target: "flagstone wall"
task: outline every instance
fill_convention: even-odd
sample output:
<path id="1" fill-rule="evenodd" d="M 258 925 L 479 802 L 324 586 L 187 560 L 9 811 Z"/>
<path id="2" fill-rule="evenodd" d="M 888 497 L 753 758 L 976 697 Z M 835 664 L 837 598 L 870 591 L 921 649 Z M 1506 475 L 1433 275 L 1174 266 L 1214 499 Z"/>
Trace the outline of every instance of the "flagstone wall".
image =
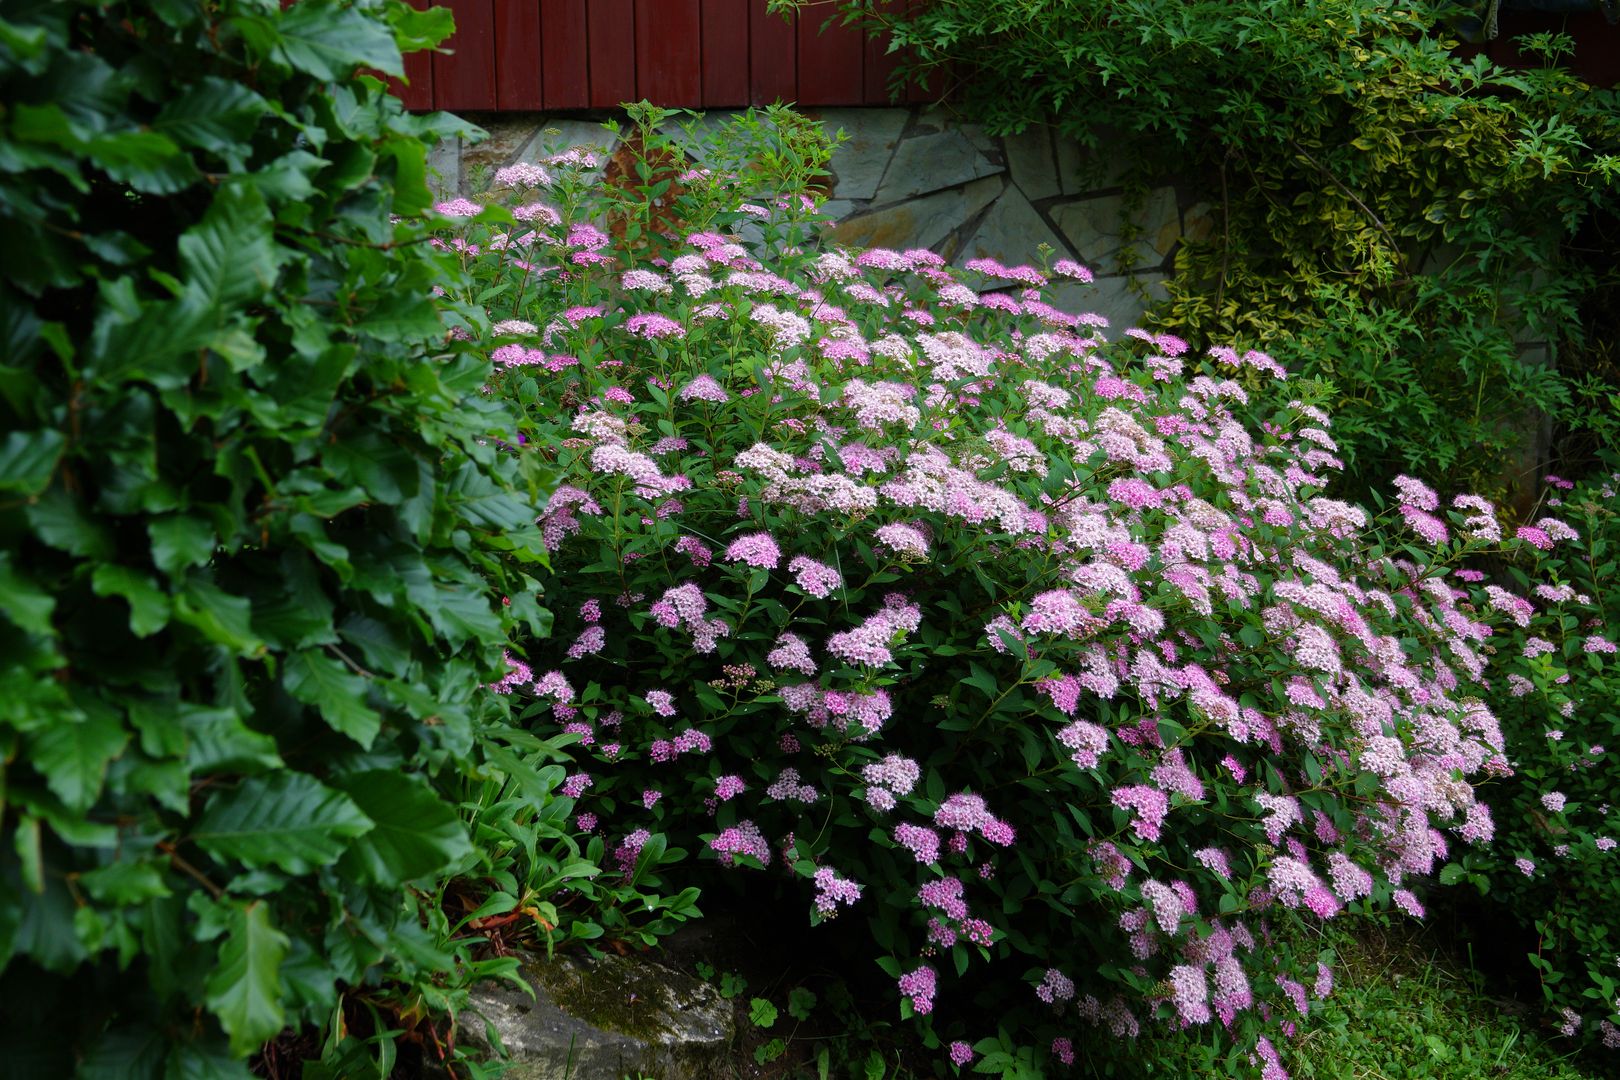
<path id="1" fill-rule="evenodd" d="M 831 193 L 824 210 L 835 219 L 831 237 L 854 246 L 933 249 L 956 264 L 986 256 L 1013 265 L 1036 261 L 1044 244 L 1055 258 L 1074 257 L 1097 275 L 1095 286 L 1066 283 L 1055 286 L 1059 307 L 1104 315 L 1116 329 L 1134 324 L 1150 301 L 1163 297 L 1163 286 L 1182 236 L 1203 236 L 1213 225 L 1211 210 L 1191 185 L 1171 178 L 1133 194 L 1125 190 L 1123 159 L 1106 151 L 1090 152 L 1046 127 L 995 138 L 932 107 L 806 109 L 831 131 L 844 130 L 849 137 L 831 160 Z M 469 193 L 500 167 L 521 161 L 536 161 L 563 145 L 590 145 L 610 155 L 616 140 L 595 121 L 528 114 L 473 116 L 491 135 L 479 144 L 442 143 L 432 159 L 444 192 Z M 722 124 L 731 114 L 713 111 L 703 123 Z"/>

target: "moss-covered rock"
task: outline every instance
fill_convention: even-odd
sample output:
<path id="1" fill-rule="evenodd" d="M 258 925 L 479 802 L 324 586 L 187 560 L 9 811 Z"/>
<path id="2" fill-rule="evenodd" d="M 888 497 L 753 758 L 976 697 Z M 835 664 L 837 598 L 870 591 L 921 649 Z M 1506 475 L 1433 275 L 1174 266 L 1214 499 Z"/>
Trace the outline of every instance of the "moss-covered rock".
<path id="1" fill-rule="evenodd" d="M 514 1066 L 504 1075 L 510 1080 L 616 1080 L 628 1075 L 643 1075 L 664 1080 L 696 1080 L 717 1075 L 733 1034 L 732 1009 L 711 986 L 645 958 L 608 955 L 600 959 L 527 957 L 522 972 L 533 991 L 533 998 L 509 984 L 487 984 L 473 992 L 474 1015 L 463 1015 L 464 1039 L 493 1048 L 486 1024 L 509 1054 Z"/>

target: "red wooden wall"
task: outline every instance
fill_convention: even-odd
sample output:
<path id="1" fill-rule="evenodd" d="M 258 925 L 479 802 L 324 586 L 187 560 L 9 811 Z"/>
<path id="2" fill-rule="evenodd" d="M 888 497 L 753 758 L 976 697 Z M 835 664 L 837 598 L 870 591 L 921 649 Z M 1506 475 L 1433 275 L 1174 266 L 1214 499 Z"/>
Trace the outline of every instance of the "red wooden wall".
<path id="1" fill-rule="evenodd" d="M 408 84 L 399 89 L 407 108 L 516 111 L 604 108 L 644 98 L 665 106 L 710 108 L 768 104 L 778 100 L 805 105 L 889 105 L 888 80 L 896 64 L 881 41 L 868 41 L 855 29 L 835 24 L 821 31 L 833 5 L 820 3 L 792 21 L 766 13 L 766 0 L 436 0 L 454 11 L 457 30 L 444 46 L 454 54 L 411 54 L 405 61 Z M 909 100 L 929 100 L 927 93 L 914 89 Z"/>
<path id="2" fill-rule="evenodd" d="M 841 24 L 822 27 L 834 5 L 818 3 L 791 22 L 766 12 L 766 0 L 437 0 L 454 11 L 457 31 L 446 45 L 454 54 L 414 54 L 405 58 L 409 85 L 400 88 L 409 109 L 554 111 L 612 107 L 624 101 L 647 99 L 659 105 L 705 108 L 768 104 L 777 100 L 811 106 L 890 104 L 887 82 L 896 62 L 882 43 Z M 1494 61 L 1511 66 L 1525 65 L 1512 38 L 1540 30 L 1568 30 L 1578 45 L 1570 66 L 1587 81 L 1604 87 L 1620 84 L 1620 33 L 1595 12 L 1566 16 L 1503 9 L 1499 39 L 1485 46 L 1464 46 L 1463 54 L 1486 52 Z M 905 100 L 930 101 L 929 93 L 913 87 Z M 925 0 L 892 0 L 898 7 Z"/>

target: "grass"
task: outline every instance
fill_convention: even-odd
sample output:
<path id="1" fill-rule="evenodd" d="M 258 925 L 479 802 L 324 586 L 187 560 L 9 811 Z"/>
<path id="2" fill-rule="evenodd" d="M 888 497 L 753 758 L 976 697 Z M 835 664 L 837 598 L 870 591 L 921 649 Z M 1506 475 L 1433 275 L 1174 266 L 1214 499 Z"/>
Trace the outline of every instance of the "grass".
<path id="1" fill-rule="evenodd" d="M 1448 955 L 1418 928 L 1362 926 L 1356 935 L 1341 931 L 1328 933 L 1322 943 L 1337 953 L 1335 993 L 1317 1006 L 1303 1036 L 1291 1045 L 1285 1059 L 1296 1080 L 1587 1080 L 1596 1077 L 1571 1052 L 1542 1036 L 1536 1014 L 1525 1012 L 1523 1006 L 1489 997 L 1471 966 Z"/>

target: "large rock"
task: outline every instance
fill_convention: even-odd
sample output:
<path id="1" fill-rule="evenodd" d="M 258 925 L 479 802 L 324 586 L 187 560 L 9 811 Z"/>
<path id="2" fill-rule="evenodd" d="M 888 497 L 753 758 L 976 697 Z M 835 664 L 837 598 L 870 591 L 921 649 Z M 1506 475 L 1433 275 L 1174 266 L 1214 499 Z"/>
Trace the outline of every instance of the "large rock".
<path id="1" fill-rule="evenodd" d="M 1062 193 L 1050 128 L 1043 125 L 1035 125 L 1018 134 L 1007 136 L 1004 140 L 1005 152 L 1013 181 L 1028 199 L 1036 201 L 1056 196 Z"/>
<path id="2" fill-rule="evenodd" d="M 576 147 L 584 148 L 595 152 L 601 166 L 584 174 L 590 179 L 600 176 L 603 168 L 618 146 L 619 137 L 606 129 L 599 123 L 572 119 L 553 120 L 532 131 L 532 137 L 514 160 L 529 163 L 539 163 L 552 154 Z"/>
<path id="3" fill-rule="evenodd" d="M 1001 167 L 990 162 L 960 130 L 952 130 L 933 134 L 918 135 L 902 140 L 893 155 L 874 199 L 875 205 L 883 205 L 926 193 L 963 184 L 969 181 L 1002 172 Z"/>
<path id="4" fill-rule="evenodd" d="M 900 108 L 838 108 L 813 111 L 829 136 L 842 129 L 849 137 L 835 152 L 829 165 L 837 180 L 832 193 L 837 199 L 856 200 L 870 199 L 875 195 L 908 120 L 908 111 Z"/>
<path id="5" fill-rule="evenodd" d="M 713 987 L 646 959 L 608 955 L 599 960 L 527 957 L 522 974 L 534 991 L 533 998 L 507 983 L 483 983 L 472 991 L 471 1009 L 492 1025 L 510 1056 L 511 1066 L 502 1074 L 505 1080 L 621 1080 L 626 1076 L 644 1075 L 664 1080 L 705 1080 L 720 1073 L 722 1059 L 734 1035 L 732 1008 Z M 462 1013 L 463 1038 L 475 1046 L 491 1048 L 479 1017 Z"/>
<path id="6" fill-rule="evenodd" d="M 1144 203 L 1131 215 L 1136 237 L 1128 246 L 1122 238 L 1126 228 L 1126 198 L 1121 195 L 1107 195 L 1065 204 L 1051 210 L 1054 220 L 1084 262 L 1096 272 L 1128 271 L 1161 266 L 1180 238 L 1180 222 L 1175 189 L 1167 186 L 1150 190 Z"/>
<path id="7" fill-rule="evenodd" d="M 545 117 L 531 114 L 498 114 L 479 118 L 482 127 L 487 134 L 485 138 L 464 143 L 461 150 L 461 165 L 465 181 L 475 190 L 488 186 L 496 170 L 513 163 L 534 138 L 536 131 L 546 126 Z"/>
<path id="8" fill-rule="evenodd" d="M 838 243 L 854 247 L 878 247 L 898 250 L 935 247 L 977 214 L 1001 192 L 1002 180 L 993 176 L 975 181 L 955 190 L 943 191 L 842 220 L 830 230 L 831 239 Z"/>
<path id="9" fill-rule="evenodd" d="M 959 266 L 975 258 L 993 258 L 1008 266 L 1037 262 L 1039 248 L 1046 244 L 1059 259 L 1067 253 L 1063 242 L 1017 188 L 1009 187 L 996 201 L 955 259 Z"/>

